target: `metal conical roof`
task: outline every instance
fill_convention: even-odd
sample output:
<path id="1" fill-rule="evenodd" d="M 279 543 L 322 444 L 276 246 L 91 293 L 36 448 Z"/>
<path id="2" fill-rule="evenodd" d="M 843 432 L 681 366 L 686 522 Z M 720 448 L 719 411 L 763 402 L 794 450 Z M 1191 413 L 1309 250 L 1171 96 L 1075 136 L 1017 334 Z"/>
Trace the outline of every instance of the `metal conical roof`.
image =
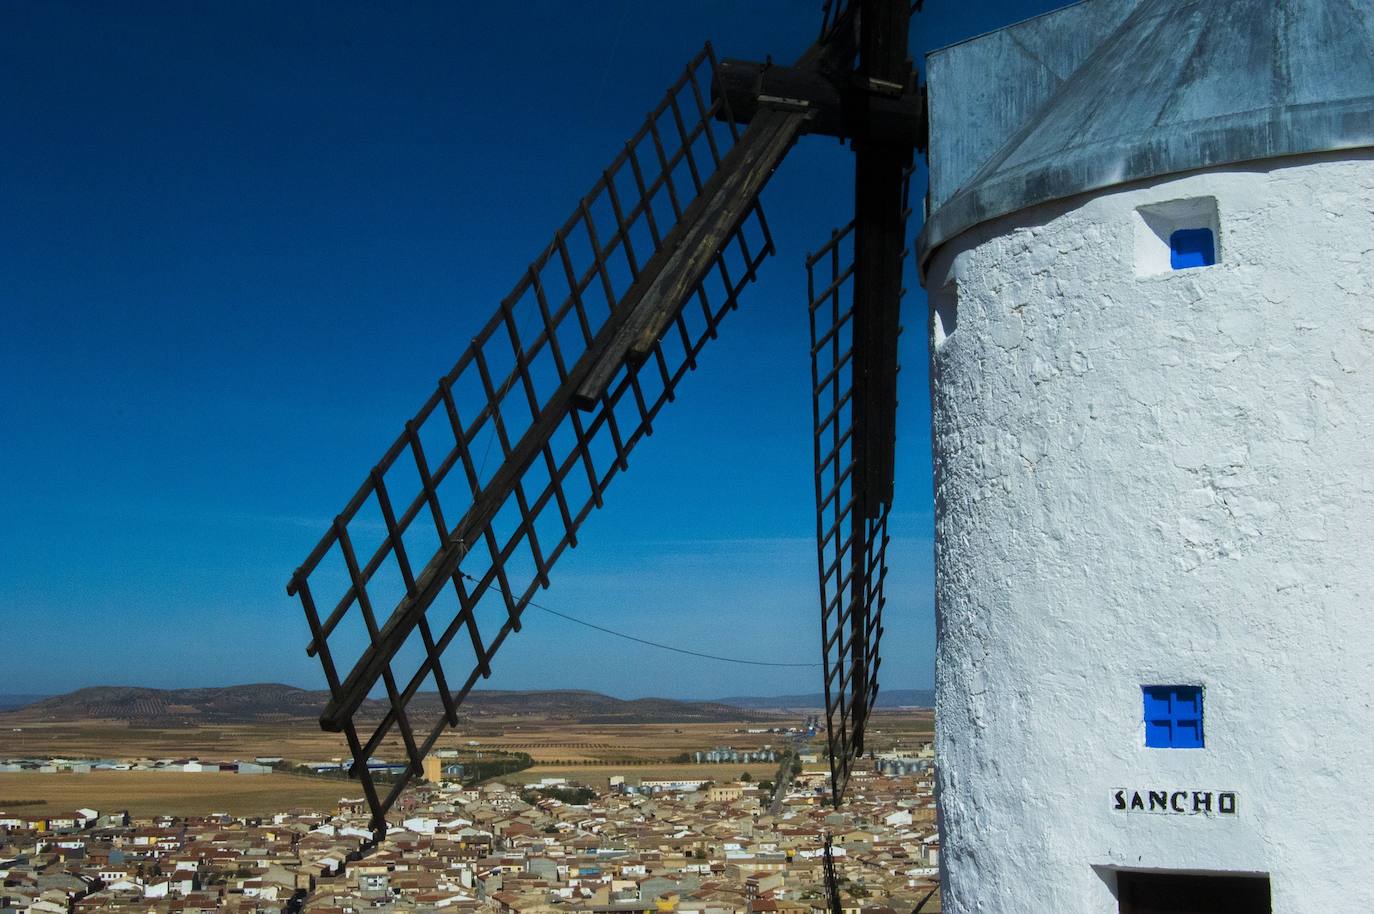
<path id="1" fill-rule="evenodd" d="M 918 243 L 922 264 L 939 245 L 977 224 L 1032 206 L 1132 181 L 1203 168 L 1290 155 L 1374 146 L 1374 3 L 1369 0 L 1142 0 L 1028 117 L 946 201 L 936 201 Z M 977 87 L 937 85 L 938 68 L 931 67 L 931 99 L 942 99 L 947 115 L 957 115 L 961 93 L 970 100 Z M 942 148 L 977 155 L 977 142 L 943 145 L 932 143 L 931 171 L 937 172 Z M 1054 29 L 1054 17 L 1047 18 L 1022 25 L 1016 41 L 1023 46 L 1036 36 L 1026 28 Z M 1124 0 L 1090 0 L 1090 4 L 1122 4 Z M 942 127 L 933 110 L 932 136 Z"/>

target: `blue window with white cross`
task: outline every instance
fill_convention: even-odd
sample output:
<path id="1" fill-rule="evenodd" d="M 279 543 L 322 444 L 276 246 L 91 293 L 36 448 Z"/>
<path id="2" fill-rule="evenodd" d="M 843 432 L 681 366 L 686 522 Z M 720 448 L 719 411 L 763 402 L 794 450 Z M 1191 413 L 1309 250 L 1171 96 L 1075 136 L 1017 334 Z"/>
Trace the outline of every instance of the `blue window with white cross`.
<path id="1" fill-rule="evenodd" d="M 1152 748 L 1191 749 L 1204 747 L 1203 716 L 1203 689 L 1199 686 L 1175 685 L 1150 686 L 1142 686 L 1145 730 L 1145 746 Z"/>

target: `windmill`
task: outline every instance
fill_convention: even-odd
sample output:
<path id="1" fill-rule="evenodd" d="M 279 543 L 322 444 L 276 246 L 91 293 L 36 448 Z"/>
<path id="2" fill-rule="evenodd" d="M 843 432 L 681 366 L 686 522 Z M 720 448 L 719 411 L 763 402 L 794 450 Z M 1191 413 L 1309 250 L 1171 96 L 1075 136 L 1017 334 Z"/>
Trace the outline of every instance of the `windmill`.
<path id="1" fill-rule="evenodd" d="M 887 521 L 892 495 L 898 337 L 909 169 L 915 149 L 924 148 L 924 105 L 907 52 L 910 0 L 830 0 L 817 39 L 791 66 L 717 59 L 709 44 L 694 58 L 508 295 L 370 473 L 287 585 L 302 605 L 331 696 L 319 719 L 323 730 L 344 733 L 378 833 L 386 831 L 385 816 L 445 729 L 458 724 L 457 709 L 509 635 L 521 629 L 522 612 L 565 550 L 577 544 L 578 529 L 653 423 L 774 247 L 759 198 L 769 177 L 803 134 L 838 137 L 851 143 L 855 162 L 854 219 L 809 258 L 818 556 L 832 797 L 840 803 L 877 689 Z M 408 767 L 384 792 L 368 763 L 393 733 L 404 743 Z M 386 708 L 377 719 L 366 699 L 381 688 Z"/>

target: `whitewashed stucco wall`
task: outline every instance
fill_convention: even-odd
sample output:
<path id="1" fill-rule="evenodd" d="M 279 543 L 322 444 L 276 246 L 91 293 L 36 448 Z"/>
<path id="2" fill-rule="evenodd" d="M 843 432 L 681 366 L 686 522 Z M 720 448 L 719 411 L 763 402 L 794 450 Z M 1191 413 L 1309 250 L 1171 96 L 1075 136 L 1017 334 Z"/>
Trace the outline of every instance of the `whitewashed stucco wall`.
<path id="1" fill-rule="evenodd" d="M 938 637 L 937 710 L 946 912 L 1116 912 L 1114 868 L 1268 873 L 1278 914 L 1374 910 L 1374 346 L 1374 159 L 1364 153 L 1295 158 L 1161 180 L 1027 211 L 971 231 L 938 252 L 927 274 L 934 314 L 932 369 L 935 427 Z M 1216 197 L 1220 234 L 1217 266 L 1138 277 L 1136 207 L 1204 196 Z M 1199 682 L 1205 687 L 1205 750 L 1145 749 L 1140 686 Z M 1125 814 L 1111 809 L 1117 787 L 1237 791 L 1236 817 Z"/>

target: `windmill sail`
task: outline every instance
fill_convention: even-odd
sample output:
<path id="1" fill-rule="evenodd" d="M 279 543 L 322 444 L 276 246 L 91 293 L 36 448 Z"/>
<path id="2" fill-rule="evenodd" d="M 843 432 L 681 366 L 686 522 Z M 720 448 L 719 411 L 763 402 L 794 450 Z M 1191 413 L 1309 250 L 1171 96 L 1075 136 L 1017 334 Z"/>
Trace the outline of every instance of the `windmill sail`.
<path id="1" fill-rule="evenodd" d="M 519 630 L 522 612 L 564 550 L 576 544 L 578 529 L 654 421 L 773 246 L 756 194 L 796 133 L 781 116 L 751 132 L 747 149 L 723 99 L 708 92 L 717 64 L 709 44 L 692 62 L 493 315 L 369 475 L 289 582 L 288 593 L 300 599 L 332 698 L 320 716 L 323 729 L 344 733 L 378 833 L 386 831 L 385 815 L 446 728 L 458 724 L 457 708 L 479 678 L 489 676 L 493 656 L 510 633 Z M 404 752 L 406 768 L 384 791 L 371 760 L 381 750 Z M 367 698 L 384 691 L 385 710 L 377 716 Z"/>
<path id="2" fill-rule="evenodd" d="M 828 5 L 823 30 L 838 36 L 856 24 L 857 65 L 849 80 L 863 91 L 849 95 L 844 122 L 864 125 L 850 134 L 855 156 L 855 219 L 807 260 L 812 352 L 815 485 L 825 687 L 832 802 L 841 804 L 854 761 L 863 754 L 865 727 L 877 694 L 886 571 L 887 521 L 893 495 L 898 352 L 909 184 L 914 150 L 924 143 L 925 119 L 907 51 L 910 8 L 905 0 L 858 0 L 836 7 L 833 26 Z M 911 131 L 884 129 L 885 113 L 893 104 L 916 105 L 903 121 Z"/>
<path id="3" fill-rule="evenodd" d="M 852 140 L 856 154 L 855 222 L 828 245 L 832 275 L 812 304 L 819 549 L 834 796 L 839 800 L 876 690 L 888 508 L 891 502 L 897 332 L 906 211 L 904 171 L 925 131 L 924 105 L 905 55 L 908 0 L 836 0 L 828 6 L 820 38 L 789 67 L 742 62 L 721 68 L 707 44 L 526 273 L 370 474 L 287 586 L 302 604 L 332 697 L 320 717 L 323 729 L 344 733 L 378 833 L 385 832 L 385 816 L 445 728 L 457 725 L 457 709 L 510 632 L 519 631 L 522 612 L 593 508 L 659 412 L 773 247 L 757 197 L 798 136 L 810 132 Z M 407 764 L 383 796 L 373 772 L 374 753 L 403 751 Z M 854 306 L 840 314 L 838 288 L 852 283 Z M 376 691 L 385 694 L 382 712 L 367 701 Z M 853 247 L 838 268 L 840 243 Z"/>
<path id="4" fill-rule="evenodd" d="M 829 832 L 825 832 L 823 850 L 823 869 L 827 898 L 827 907 L 830 914 L 844 914 L 844 903 L 840 891 L 834 860 L 832 837 Z"/>
<path id="5" fill-rule="evenodd" d="M 841 803 L 854 760 L 863 754 L 865 725 L 877 695 L 887 555 L 891 476 L 886 477 L 887 499 L 865 486 L 873 476 L 873 453 L 860 445 L 862 402 L 858 381 L 865 356 L 865 340 L 856 327 L 856 295 L 855 224 L 849 224 L 807 259 L 812 368 L 813 444 L 826 713 L 833 803 Z M 899 246 L 897 276 L 906 253 Z M 910 211 L 902 205 L 903 223 Z"/>

